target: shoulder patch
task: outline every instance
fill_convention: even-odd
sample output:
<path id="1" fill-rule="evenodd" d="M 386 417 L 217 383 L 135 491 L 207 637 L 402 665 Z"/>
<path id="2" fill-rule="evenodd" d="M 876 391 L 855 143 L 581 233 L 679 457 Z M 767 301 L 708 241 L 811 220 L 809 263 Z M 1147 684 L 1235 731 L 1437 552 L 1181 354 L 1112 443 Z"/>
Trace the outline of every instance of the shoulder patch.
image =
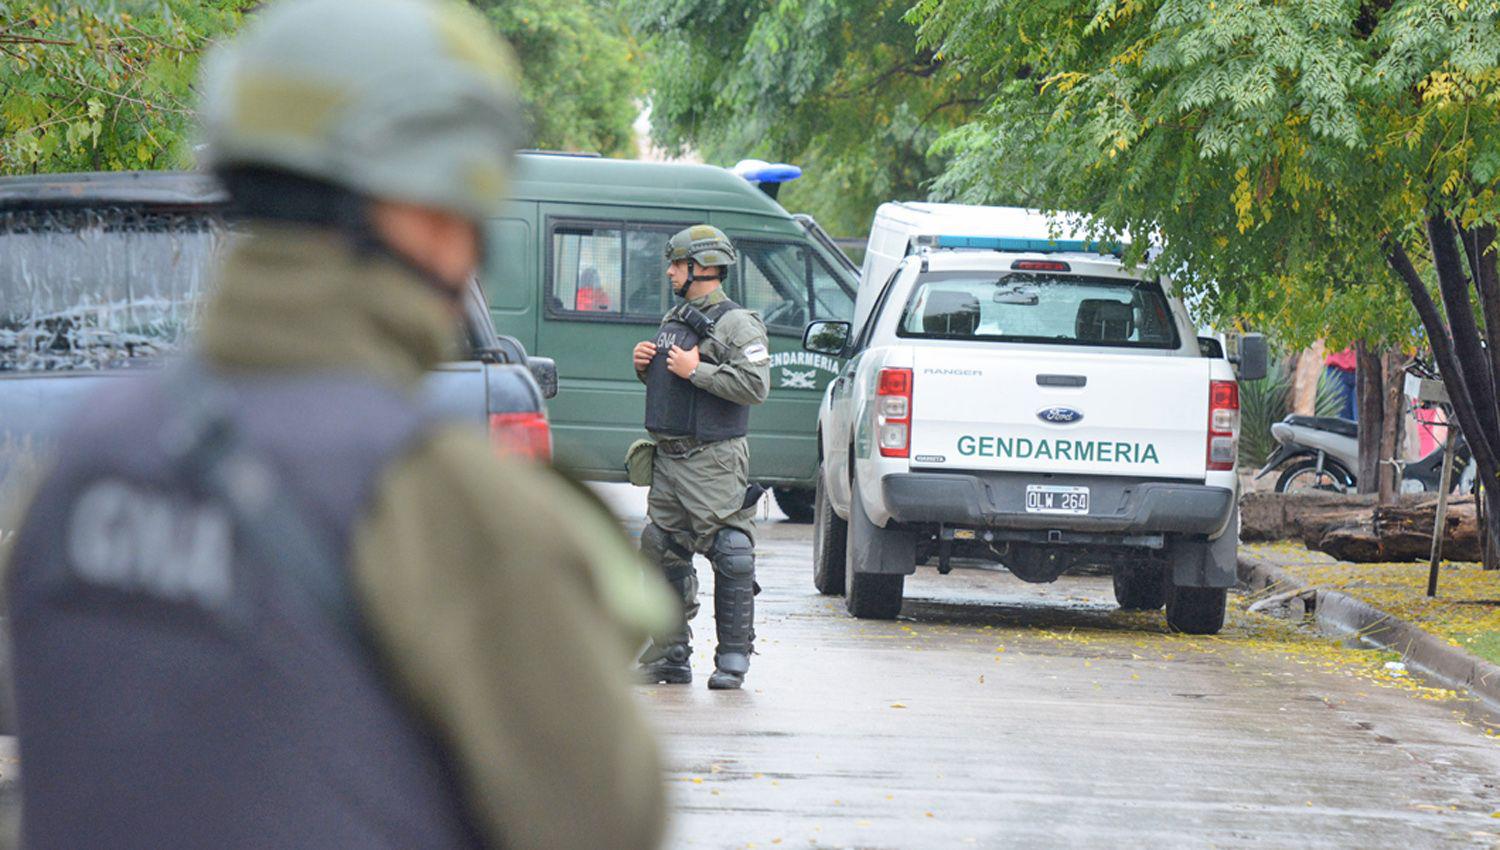
<path id="1" fill-rule="evenodd" d="M 762 365 L 768 363 L 770 359 L 769 351 L 764 344 L 757 342 L 744 348 L 743 351 L 745 357 L 748 362 L 754 365 Z"/>

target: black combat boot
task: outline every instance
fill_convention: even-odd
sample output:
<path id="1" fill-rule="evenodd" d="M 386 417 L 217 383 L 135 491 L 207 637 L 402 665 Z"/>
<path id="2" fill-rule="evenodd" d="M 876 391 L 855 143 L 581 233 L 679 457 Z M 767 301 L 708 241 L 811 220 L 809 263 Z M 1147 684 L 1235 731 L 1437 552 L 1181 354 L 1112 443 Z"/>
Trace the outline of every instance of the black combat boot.
<path id="1" fill-rule="evenodd" d="M 692 680 L 692 672 L 690 660 L 691 648 L 685 644 L 676 644 L 666 648 L 663 656 L 653 661 L 642 663 L 638 670 L 638 679 L 642 684 L 690 684 Z"/>

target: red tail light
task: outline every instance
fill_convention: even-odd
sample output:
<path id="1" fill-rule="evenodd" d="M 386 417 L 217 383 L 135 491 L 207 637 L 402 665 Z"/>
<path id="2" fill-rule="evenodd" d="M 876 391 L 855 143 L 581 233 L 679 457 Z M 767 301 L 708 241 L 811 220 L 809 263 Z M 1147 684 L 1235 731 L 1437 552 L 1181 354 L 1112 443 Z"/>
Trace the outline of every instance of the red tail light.
<path id="1" fill-rule="evenodd" d="M 492 413 L 489 418 L 489 432 L 493 446 L 503 454 L 515 455 L 541 461 L 550 461 L 552 456 L 552 439 L 549 422 L 545 414 L 540 412 Z"/>
<path id="2" fill-rule="evenodd" d="M 909 457 L 910 445 L 911 409 L 913 374 L 910 368 L 889 368 L 879 371 L 877 385 L 876 412 L 876 434 L 881 457 Z"/>
<path id="3" fill-rule="evenodd" d="M 1235 381 L 1212 381 L 1210 388 L 1210 401 L 1207 446 L 1207 466 L 1209 470 L 1229 471 L 1235 469 L 1237 456 L 1237 440 L 1239 432 L 1239 413 L 1240 409 L 1238 385 Z"/>

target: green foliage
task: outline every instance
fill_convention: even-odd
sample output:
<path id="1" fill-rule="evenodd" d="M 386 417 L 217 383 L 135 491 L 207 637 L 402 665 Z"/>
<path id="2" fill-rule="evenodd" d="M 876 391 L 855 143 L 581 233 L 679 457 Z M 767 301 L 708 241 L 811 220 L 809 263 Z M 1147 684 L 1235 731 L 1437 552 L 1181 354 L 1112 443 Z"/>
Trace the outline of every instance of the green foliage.
<path id="1" fill-rule="evenodd" d="M 510 42 L 516 51 L 522 67 L 522 92 L 533 127 L 533 146 L 544 149 L 597 152 L 606 155 L 634 156 L 636 150 L 632 125 L 636 116 L 639 81 L 634 62 L 634 48 L 627 29 L 612 3 L 595 0 L 471 0 Z"/>
<path id="2" fill-rule="evenodd" d="M 671 148 L 693 147 L 708 161 L 728 165 L 748 156 L 802 165 L 807 176 L 785 188 L 781 202 L 790 209 L 811 212 L 831 233 L 863 234 L 877 204 L 890 199 L 926 197 L 926 185 L 944 170 L 946 158 L 930 149 L 938 137 L 971 114 L 986 90 L 980 81 L 967 78 L 932 51 L 918 48 L 914 29 L 902 19 L 907 0 L 780 0 L 751 4 L 726 0 L 624 0 L 623 4 L 644 39 L 654 132 L 659 142 Z"/>
<path id="3" fill-rule="evenodd" d="M 117 0 L 110 2 L 53 3 L 36 0 L 11 0 L 0 9 L 0 174 L 86 170 L 171 168 L 189 165 L 192 124 L 190 83 L 195 79 L 198 56 L 209 41 L 235 28 L 249 0 Z"/>
<path id="4" fill-rule="evenodd" d="M 200 54 L 211 42 L 231 35 L 258 0 L 91 0 L 66 4 L 49 0 L 12 0 L 0 5 L 0 174 L 94 170 L 191 168 L 194 92 Z M 533 143 L 538 147 L 633 154 L 632 122 L 636 113 L 637 80 L 628 33 L 611 5 L 598 0 L 521 0 L 517 2 L 475 0 L 500 32 L 511 40 L 523 64 L 523 91 L 534 125 Z"/>
<path id="5" fill-rule="evenodd" d="M 1426 253 L 1421 224 L 1430 215 L 1447 216 L 1467 227 L 1495 221 L 1500 210 L 1494 190 L 1500 157 L 1500 5 L 1492 0 L 1399 0 L 1395 2 L 1230 0 L 922 0 L 910 13 L 926 46 L 994 87 L 983 114 L 946 135 L 938 147 L 955 161 L 937 189 L 956 198 L 987 200 L 1018 191 L 1039 207 L 1090 211 L 1109 229 L 1158 234 L 1165 246 L 1157 267 L 1173 271 L 1213 317 L 1226 324 L 1243 320 L 1276 332 L 1294 346 L 1324 334 L 1335 347 L 1357 338 L 1412 347 L 1420 341 L 1414 312 L 1387 269 L 1385 242 L 1401 243 L 1421 262 Z"/>

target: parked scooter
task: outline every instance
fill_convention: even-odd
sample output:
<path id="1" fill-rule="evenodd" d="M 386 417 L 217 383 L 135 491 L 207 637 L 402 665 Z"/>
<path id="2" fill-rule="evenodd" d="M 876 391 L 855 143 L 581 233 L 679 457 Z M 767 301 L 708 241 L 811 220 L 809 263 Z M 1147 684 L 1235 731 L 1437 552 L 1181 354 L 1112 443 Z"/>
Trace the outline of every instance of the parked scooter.
<path id="1" fill-rule="evenodd" d="M 1355 491 L 1357 485 L 1358 453 L 1357 422 L 1337 417 L 1319 417 L 1293 414 L 1271 425 L 1272 435 L 1278 445 L 1256 475 L 1257 480 L 1284 466 L 1275 486 L 1276 492 L 1320 491 L 1342 493 Z"/>
<path id="2" fill-rule="evenodd" d="M 1256 476 L 1257 480 L 1282 467 L 1274 489 L 1278 492 L 1319 491 L 1341 493 L 1352 492 L 1357 488 L 1358 452 L 1358 423 L 1344 418 L 1307 416 L 1293 414 L 1270 426 L 1278 445 Z M 1436 492 L 1440 485 L 1444 448 L 1440 444 L 1424 458 L 1401 466 L 1400 493 Z M 1451 480 L 1455 493 L 1472 491 L 1476 468 L 1464 437 L 1459 432 L 1455 444 L 1455 469 Z M 1434 373 L 1418 361 L 1408 366 L 1408 371 L 1421 377 L 1431 377 Z"/>

